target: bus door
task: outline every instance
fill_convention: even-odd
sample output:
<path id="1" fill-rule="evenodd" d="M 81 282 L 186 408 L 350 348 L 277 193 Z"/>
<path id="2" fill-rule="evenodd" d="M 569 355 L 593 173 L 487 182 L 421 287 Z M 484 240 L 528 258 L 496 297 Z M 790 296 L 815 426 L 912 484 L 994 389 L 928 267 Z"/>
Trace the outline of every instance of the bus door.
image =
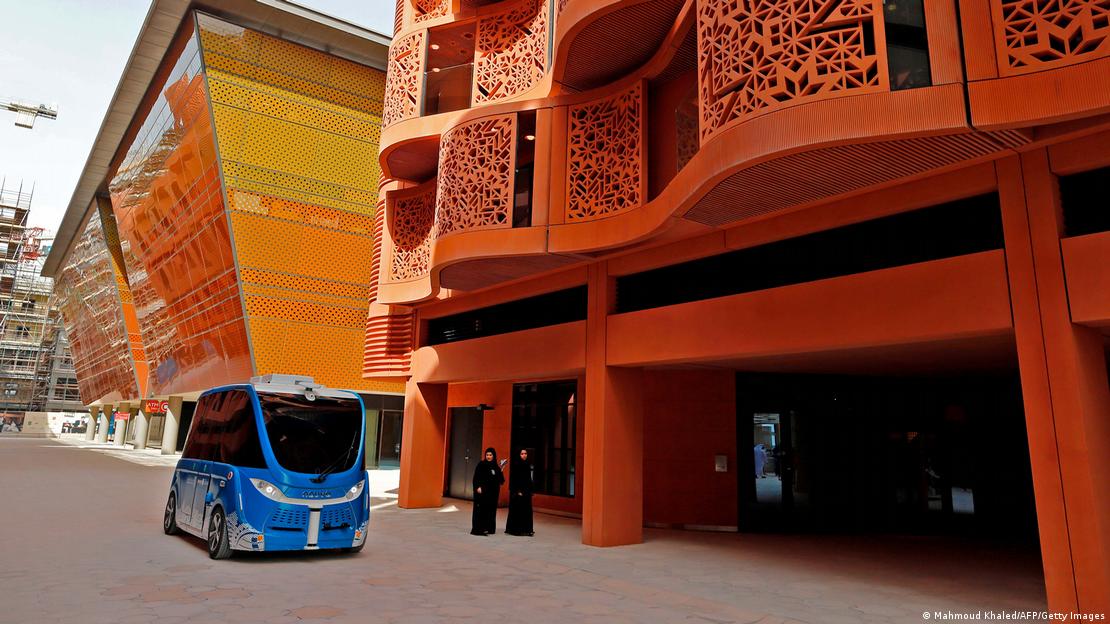
<path id="1" fill-rule="evenodd" d="M 177 512 L 177 520 L 180 524 L 191 525 L 192 502 L 194 495 L 196 483 L 196 475 L 195 470 L 197 462 L 190 460 L 183 460 L 178 463 L 177 476 L 178 489 Z"/>
<path id="2" fill-rule="evenodd" d="M 212 420 L 212 406 L 220 400 L 222 392 L 203 396 L 198 403 L 183 456 L 189 458 L 190 470 L 183 477 L 179 507 L 183 513 L 184 524 L 198 530 L 202 528 L 205 518 L 205 499 L 209 489 L 211 460 L 215 451 L 218 447 L 218 432 Z"/>

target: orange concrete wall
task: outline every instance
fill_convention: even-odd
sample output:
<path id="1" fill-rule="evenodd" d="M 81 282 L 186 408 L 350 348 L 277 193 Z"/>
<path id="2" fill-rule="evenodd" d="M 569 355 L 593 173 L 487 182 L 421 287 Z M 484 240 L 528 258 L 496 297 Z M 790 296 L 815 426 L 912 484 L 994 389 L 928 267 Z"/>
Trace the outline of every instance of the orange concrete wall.
<path id="1" fill-rule="evenodd" d="M 730 370 L 698 370 L 644 371 L 644 523 L 651 524 L 737 527 L 737 480 L 739 471 L 747 467 L 737 456 L 735 373 Z M 714 459 L 719 453 L 728 457 L 728 472 L 716 473 Z"/>
<path id="2" fill-rule="evenodd" d="M 1062 239 L 1061 245 L 1067 284 L 1068 299 L 1073 322 L 1101 327 L 1110 327 L 1110 231 Z"/>
<path id="3" fill-rule="evenodd" d="M 993 251 L 719 298 L 612 316 L 609 320 L 608 364 L 625 366 L 650 363 L 673 363 L 718 357 L 755 357 L 777 354 L 813 352 L 911 342 L 921 342 L 975 336 L 1005 335 L 1011 328 L 1009 297 L 1003 252 Z M 705 328 L 745 327 L 743 332 L 714 332 Z M 657 340 L 643 341 L 645 335 L 659 336 Z"/>

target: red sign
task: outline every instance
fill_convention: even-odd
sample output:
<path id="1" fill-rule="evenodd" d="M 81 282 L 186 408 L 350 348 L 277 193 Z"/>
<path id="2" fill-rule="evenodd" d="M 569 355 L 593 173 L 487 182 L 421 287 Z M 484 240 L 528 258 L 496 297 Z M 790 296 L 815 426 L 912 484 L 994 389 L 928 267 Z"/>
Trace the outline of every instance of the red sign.
<path id="1" fill-rule="evenodd" d="M 163 414 L 168 412 L 168 401 L 151 400 L 147 400 L 145 407 L 144 412 L 148 414 Z"/>
<path id="2" fill-rule="evenodd" d="M 122 411 L 115 411 L 114 416 L 115 420 L 120 421 L 124 421 L 129 420 L 130 413 L 125 411 L 121 412 Z"/>

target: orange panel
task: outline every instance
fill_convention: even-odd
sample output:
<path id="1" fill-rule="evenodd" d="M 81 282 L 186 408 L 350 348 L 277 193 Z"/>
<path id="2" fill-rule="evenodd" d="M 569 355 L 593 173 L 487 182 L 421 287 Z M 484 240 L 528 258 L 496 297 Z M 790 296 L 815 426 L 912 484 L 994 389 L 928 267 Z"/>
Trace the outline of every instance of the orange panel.
<path id="1" fill-rule="evenodd" d="M 1073 322 L 1101 326 L 1110 326 L 1110 232 L 1105 232 L 1083 236 L 1063 239 L 1061 245 L 1067 282 L 1068 301 Z"/>
<path id="2" fill-rule="evenodd" d="M 207 16 L 199 16 L 200 38 L 211 93 L 231 226 L 256 374 L 281 373 L 308 375 L 329 386 L 365 390 L 387 386 L 395 392 L 403 389 L 395 382 L 370 382 L 362 378 L 363 348 L 371 281 L 378 175 L 376 163 L 386 77 L 380 71 Z"/>
<path id="3" fill-rule="evenodd" d="M 113 216 L 106 205 L 95 209 L 84 231 L 79 238 L 56 279 L 55 290 L 72 351 L 81 399 L 86 404 L 100 401 L 111 402 L 142 397 L 138 379 L 145 383 L 147 371 L 142 345 L 134 325 L 137 321 L 124 273 L 111 250 L 119 251 L 119 239 L 115 232 Z"/>
<path id="4" fill-rule="evenodd" d="M 233 381 L 246 381 L 253 372 L 246 342 L 242 308 L 226 220 L 206 86 L 197 40 L 188 32 L 188 39 L 110 184 L 113 208 L 118 224 L 150 372 L 149 392 L 157 395 L 198 390 Z"/>

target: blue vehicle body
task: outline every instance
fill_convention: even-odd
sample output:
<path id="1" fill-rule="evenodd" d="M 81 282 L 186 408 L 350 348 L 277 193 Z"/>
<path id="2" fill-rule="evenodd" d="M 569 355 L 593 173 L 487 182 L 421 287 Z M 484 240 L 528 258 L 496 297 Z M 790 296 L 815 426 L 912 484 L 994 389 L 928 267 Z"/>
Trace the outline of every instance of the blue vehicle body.
<path id="1" fill-rule="evenodd" d="M 251 384 L 228 385 L 208 390 L 200 396 L 189 436 L 196 437 L 198 428 L 209 445 L 190 458 L 190 444 L 177 464 L 171 484 L 165 522 L 167 534 L 181 530 L 210 541 L 213 516 L 220 510 L 227 526 L 218 530 L 226 530 L 226 542 L 233 551 L 254 551 L 338 549 L 360 549 L 365 542 L 369 515 L 369 474 L 364 470 L 365 422 L 361 398 L 354 393 L 324 388 L 312 383 L 311 378 L 276 376 L 283 379 L 269 384 L 270 377 L 252 380 Z M 350 444 L 341 469 L 328 473 L 322 481 L 319 472 L 296 472 L 283 466 L 271 443 L 261 399 L 271 395 L 290 397 L 298 392 L 309 395 L 307 406 L 331 399 L 342 399 L 348 407 L 351 399 L 358 401 L 357 454 L 351 461 L 356 445 L 342 440 L 341 445 Z M 241 405 L 244 391 L 248 397 L 261 455 L 251 466 L 225 462 L 228 451 L 205 452 L 216 438 L 216 445 L 225 445 L 220 436 L 231 436 L 218 420 L 220 412 L 212 407 L 233 397 Z M 282 438 L 282 444 L 296 445 L 296 438 Z M 241 445 L 246 434 L 231 441 Z M 210 555 L 217 558 L 210 543 Z"/>

